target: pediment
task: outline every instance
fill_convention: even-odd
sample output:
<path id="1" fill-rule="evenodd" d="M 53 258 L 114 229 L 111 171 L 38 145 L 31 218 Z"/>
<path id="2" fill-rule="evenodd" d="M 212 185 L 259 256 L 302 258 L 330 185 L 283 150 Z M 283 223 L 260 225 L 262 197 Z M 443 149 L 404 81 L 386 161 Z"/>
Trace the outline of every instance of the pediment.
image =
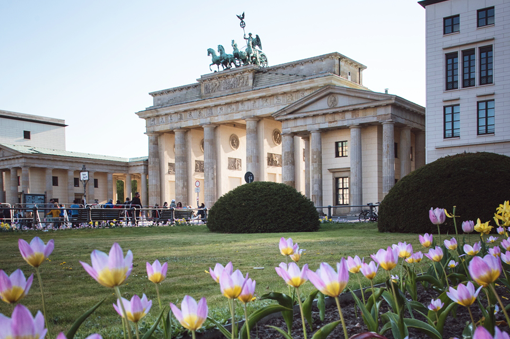
<path id="1" fill-rule="evenodd" d="M 13 156 L 20 154 L 20 153 L 16 151 L 2 145 L 0 145 L 0 158 L 8 157 Z"/>
<path id="2" fill-rule="evenodd" d="M 379 93 L 363 90 L 337 86 L 327 86 L 315 92 L 274 113 L 273 116 L 276 117 L 289 118 L 294 115 L 300 116 L 308 113 L 312 114 L 320 112 L 328 113 L 336 111 L 340 109 L 347 109 L 351 107 L 356 110 L 365 106 L 372 106 L 380 102 L 386 102 L 393 99 L 393 95 Z"/>

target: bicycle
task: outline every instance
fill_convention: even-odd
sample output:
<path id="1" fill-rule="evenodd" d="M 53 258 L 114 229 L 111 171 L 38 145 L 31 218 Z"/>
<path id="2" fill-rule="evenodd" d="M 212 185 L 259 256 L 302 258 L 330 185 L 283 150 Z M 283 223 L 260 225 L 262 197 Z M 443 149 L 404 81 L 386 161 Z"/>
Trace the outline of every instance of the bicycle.
<path id="1" fill-rule="evenodd" d="M 369 222 L 369 221 L 373 222 L 377 222 L 378 218 L 377 209 L 379 205 L 379 201 L 375 204 L 371 203 L 366 204 L 371 208 L 368 210 L 362 210 L 359 215 L 359 222 Z"/>

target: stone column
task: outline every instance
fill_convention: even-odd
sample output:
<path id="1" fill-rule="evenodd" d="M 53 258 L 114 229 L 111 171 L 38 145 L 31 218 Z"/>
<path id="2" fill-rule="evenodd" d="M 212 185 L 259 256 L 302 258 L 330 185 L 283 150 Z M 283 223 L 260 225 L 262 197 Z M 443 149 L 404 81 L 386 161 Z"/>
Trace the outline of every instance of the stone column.
<path id="1" fill-rule="evenodd" d="M 415 133 L 415 169 L 417 169 L 425 165 L 426 161 L 426 155 L 425 157 L 426 151 L 425 132 L 420 130 Z"/>
<path id="2" fill-rule="evenodd" d="M 5 197 L 7 189 L 5 189 L 4 188 L 4 181 L 3 176 L 5 172 L 2 170 L 0 170 L 0 202 L 4 203 L 5 201 L 6 203 L 6 197 Z M 5 190 L 5 192 L 3 191 Z"/>
<path id="3" fill-rule="evenodd" d="M 9 203 L 12 205 L 18 203 L 18 183 L 17 168 L 15 167 L 10 169 L 10 192 Z"/>
<path id="4" fill-rule="evenodd" d="M 149 134 L 149 153 L 148 170 L 149 180 L 148 205 L 154 206 L 157 202 L 158 204 L 161 197 L 161 177 L 160 168 L 159 145 L 159 139 L 157 134 Z"/>
<path id="5" fill-rule="evenodd" d="M 322 150 L 321 133 L 318 129 L 314 131 L 311 131 L 311 188 L 312 202 L 317 206 L 322 206 L 323 202 L 322 181 Z"/>
<path id="6" fill-rule="evenodd" d="M 95 193 L 94 180 L 94 176 L 95 172 L 93 171 L 89 171 L 89 181 L 87 185 L 88 189 L 87 196 L 87 201 L 89 204 L 93 204 L 95 201 Z"/>
<path id="7" fill-rule="evenodd" d="M 74 191 L 74 170 L 68 170 L 67 177 L 67 202 L 69 203 L 73 203 L 75 198 Z"/>
<path id="8" fill-rule="evenodd" d="M 383 124 L 383 166 L 382 170 L 383 178 L 383 199 L 389 191 L 394 185 L 395 181 L 395 165 L 394 142 L 394 121 L 384 121 Z"/>
<path id="9" fill-rule="evenodd" d="M 22 176 L 21 181 L 23 194 L 29 194 L 30 192 L 29 173 L 29 167 L 22 167 Z"/>
<path id="10" fill-rule="evenodd" d="M 203 125 L 204 131 L 204 192 L 205 206 L 210 209 L 217 200 L 217 190 L 216 177 L 217 169 L 216 152 L 215 131 L 216 125 Z M 248 146 L 247 149 L 248 152 Z"/>
<path id="11" fill-rule="evenodd" d="M 304 140 L 305 152 L 305 195 L 309 200 L 310 198 L 310 138 L 308 137 L 304 137 L 303 140 Z"/>
<path id="12" fill-rule="evenodd" d="M 350 204 L 359 206 L 363 204 L 362 197 L 362 158 L 361 129 L 360 125 L 350 126 L 350 145 L 351 143 L 350 152 L 350 193 L 351 197 Z M 351 207 L 351 213 L 358 213 L 361 211 L 361 207 Z"/>
<path id="13" fill-rule="evenodd" d="M 148 205 L 147 188 L 147 176 L 145 173 L 141 173 L 141 198 L 142 204 L 144 207 Z"/>
<path id="14" fill-rule="evenodd" d="M 246 165 L 247 171 L 252 172 L 254 176 L 254 181 L 259 181 L 260 177 L 259 173 L 260 163 L 258 139 L 258 123 L 259 119 L 255 118 L 247 118 L 246 121 Z"/>
<path id="15" fill-rule="evenodd" d="M 400 140 L 400 161 L 401 165 L 400 178 L 401 179 L 406 175 L 410 173 L 411 169 L 410 155 L 411 141 L 411 129 L 409 126 L 405 126 L 401 129 Z"/>
<path id="16" fill-rule="evenodd" d="M 188 174 L 187 170 L 188 166 L 187 161 L 187 146 L 186 139 L 187 129 L 178 129 L 174 131 L 175 133 L 175 188 L 176 202 L 180 202 L 184 205 L 188 205 Z"/>
<path id="17" fill-rule="evenodd" d="M 132 197 L 132 191 L 131 174 L 127 173 L 126 175 L 125 184 L 125 198 L 128 197 L 131 199 Z"/>
<path id="18" fill-rule="evenodd" d="M 282 135 L 282 158 L 283 166 L 282 170 L 283 178 L 283 183 L 292 187 L 295 187 L 295 170 L 294 147 L 294 135 L 291 133 L 287 133 Z"/>
<path id="19" fill-rule="evenodd" d="M 51 168 L 46 168 L 45 182 L 46 184 L 46 200 L 48 201 L 53 198 L 53 186 L 52 173 L 53 169 Z"/>
<path id="20" fill-rule="evenodd" d="M 113 202 L 113 174 L 108 172 L 107 175 L 107 193 L 106 191 L 107 197 L 107 201 L 109 201 L 111 199 Z"/>

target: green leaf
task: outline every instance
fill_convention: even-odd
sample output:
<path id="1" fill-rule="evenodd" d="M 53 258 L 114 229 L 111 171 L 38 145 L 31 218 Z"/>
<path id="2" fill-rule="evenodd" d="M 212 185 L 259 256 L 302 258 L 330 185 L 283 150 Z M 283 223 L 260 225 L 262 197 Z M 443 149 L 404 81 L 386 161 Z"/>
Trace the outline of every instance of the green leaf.
<path id="1" fill-rule="evenodd" d="M 351 336 L 349 339 L 387 339 L 387 338 L 383 336 L 373 332 L 364 332 L 366 333 L 362 333 Z"/>
<path id="2" fill-rule="evenodd" d="M 389 318 L 392 332 L 392 333 L 395 339 L 402 339 L 405 337 L 404 333 L 401 333 L 401 330 L 399 326 L 399 322 L 396 314 L 389 312 L 387 313 Z"/>
<path id="3" fill-rule="evenodd" d="M 290 309 L 280 305 L 276 305 L 272 304 L 274 305 L 269 305 L 258 310 L 254 312 L 249 316 L 248 323 L 250 330 L 253 329 L 257 322 L 268 315 L 278 312 L 287 311 Z M 247 338 L 246 320 L 245 322 L 240 330 L 239 335 L 239 339 L 243 339 Z"/>
<path id="4" fill-rule="evenodd" d="M 293 339 L 292 336 L 291 336 L 287 333 L 279 328 L 274 326 L 269 325 L 266 327 L 268 327 L 272 328 L 276 330 L 281 334 L 287 339 Z"/>
<path id="5" fill-rule="evenodd" d="M 429 310 L 428 309 L 428 308 L 421 303 L 413 300 L 409 302 L 410 305 L 413 310 L 419 311 L 423 314 L 427 314 Z"/>
<path id="6" fill-rule="evenodd" d="M 427 323 L 424 322 L 416 319 L 404 319 L 404 324 L 408 327 L 414 328 L 434 339 L 442 339 L 442 335 L 432 326 Z"/>
<path id="7" fill-rule="evenodd" d="M 69 339 L 73 339 L 77 331 L 83 322 L 106 300 L 106 298 L 105 298 L 99 302 L 79 317 L 73 324 L 71 328 L 66 334 L 66 338 Z"/>
<path id="8" fill-rule="evenodd" d="M 325 318 L 325 297 L 323 293 L 319 292 L 318 295 L 318 297 L 317 306 L 319 310 L 320 320 L 323 322 Z"/>
<path id="9" fill-rule="evenodd" d="M 312 337 L 312 339 L 325 339 L 336 327 L 341 322 L 339 319 L 338 321 L 332 322 L 324 326 L 315 333 Z"/>
<path id="10" fill-rule="evenodd" d="M 225 327 L 212 318 L 211 317 L 207 317 L 207 319 L 213 323 L 227 339 L 231 339 L 232 335 Z"/>
<path id="11" fill-rule="evenodd" d="M 371 313 L 367 310 L 365 306 L 356 295 L 352 290 L 351 293 L 355 302 L 361 310 L 363 315 L 363 319 L 369 331 L 376 332 L 378 329 L 378 325 L 376 321 L 373 317 Z"/>
<path id="12" fill-rule="evenodd" d="M 312 309 L 313 301 L 319 291 L 317 290 L 316 290 L 311 292 L 305 301 L 302 305 L 302 309 L 303 315 L 308 323 L 309 326 L 312 331 L 313 329 Z"/>
<path id="13" fill-rule="evenodd" d="M 443 309 L 439 316 L 438 322 L 437 322 L 436 326 L 435 326 L 438 331 L 438 332 L 442 334 L 443 332 L 444 325 L 449 313 L 451 312 L 451 310 L 457 307 L 457 304 L 452 302 L 448 306 Z"/>
<path id="14" fill-rule="evenodd" d="M 162 309 L 160 313 L 156 320 L 150 329 L 146 332 L 142 338 L 143 339 L 148 339 L 150 338 L 157 327 L 165 311 L 165 308 Z M 138 326 L 137 324 L 134 326 Z"/>
<path id="15" fill-rule="evenodd" d="M 272 292 L 262 296 L 260 299 L 268 299 L 277 301 L 279 304 L 291 310 L 287 311 L 282 311 L 282 315 L 286 324 L 288 329 L 288 333 L 292 332 L 291 331 L 293 319 L 293 306 L 294 304 L 292 298 L 282 293 L 276 292 Z"/>
<path id="16" fill-rule="evenodd" d="M 393 311 L 397 312 L 396 306 L 394 301 L 393 296 L 390 292 L 386 291 L 385 290 L 382 294 L 382 296 L 389 305 Z"/>
<path id="17" fill-rule="evenodd" d="M 465 339 L 472 339 L 474 334 L 474 328 L 472 323 L 469 323 L 464 329 L 462 333 L 462 338 Z"/>
<path id="18" fill-rule="evenodd" d="M 391 322 L 389 321 L 387 322 L 383 325 L 381 329 L 378 333 L 382 335 L 383 334 L 388 331 L 391 327 Z"/>
<path id="19" fill-rule="evenodd" d="M 425 274 L 416 278 L 417 283 L 418 282 L 421 281 L 425 281 L 441 289 L 443 289 L 443 285 L 439 280 L 432 276 L 427 274 L 426 276 Z"/>

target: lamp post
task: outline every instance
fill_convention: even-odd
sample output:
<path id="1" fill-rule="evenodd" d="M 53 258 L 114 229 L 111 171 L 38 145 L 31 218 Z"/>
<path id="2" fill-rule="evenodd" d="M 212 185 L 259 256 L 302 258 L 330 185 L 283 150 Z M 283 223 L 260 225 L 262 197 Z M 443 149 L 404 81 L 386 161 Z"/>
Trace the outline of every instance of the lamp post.
<path id="1" fill-rule="evenodd" d="M 83 197 L 84 205 L 88 204 L 87 203 L 86 198 L 86 186 L 89 180 L 89 173 L 86 168 L 84 164 L 80 172 L 80 179 L 83 185 L 84 189 L 84 193 Z"/>

